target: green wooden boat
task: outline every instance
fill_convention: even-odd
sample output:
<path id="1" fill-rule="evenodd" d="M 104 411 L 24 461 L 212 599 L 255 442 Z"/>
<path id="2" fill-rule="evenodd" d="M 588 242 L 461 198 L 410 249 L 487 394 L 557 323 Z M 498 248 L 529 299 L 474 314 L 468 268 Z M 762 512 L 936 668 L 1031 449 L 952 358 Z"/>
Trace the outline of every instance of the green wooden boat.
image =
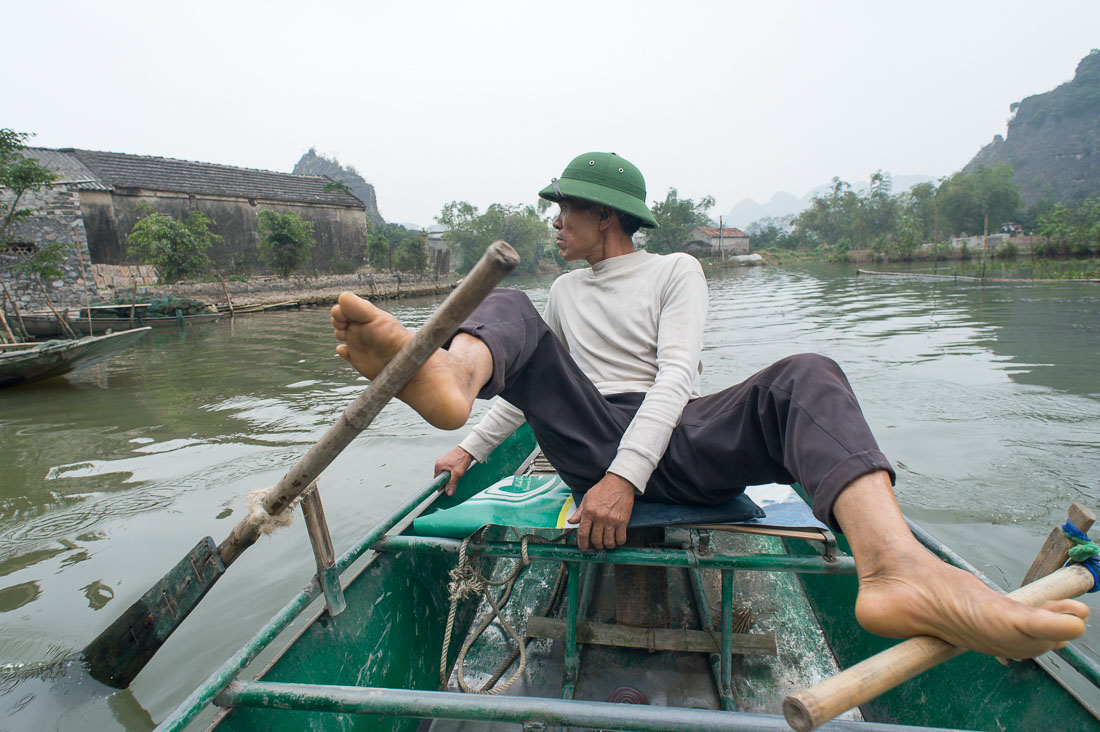
<path id="1" fill-rule="evenodd" d="M 59 340 L 33 344 L 22 344 L 10 350 L 0 353 L 0 387 L 13 386 L 52 378 L 102 361 L 127 348 L 149 332 L 150 327 L 143 327 L 100 336 L 90 336 L 72 340 Z"/>
<path id="2" fill-rule="evenodd" d="M 533 460 L 534 440 L 525 426 L 465 476 L 454 498 L 438 494 L 446 475 L 429 483 L 334 562 L 344 590 L 322 592 L 323 571 L 156 728 L 166 731 L 207 724 L 220 732 L 271 730 L 364 730 L 453 732 L 471 730 L 788 730 L 779 708 L 784 695 L 824 678 L 896 643 L 861 631 L 852 614 L 857 584 L 843 538 L 787 531 L 775 535 L 705 528 L 668 528 L 659 545 L 585 554 L 557 530 L 539 530 L 537 539 L 517 540 L 526 532 L 493 527 L 473 543 L 417 532 L 412 519 L 452 508 L 513 472 L 546 470 Z M 957 729 L 976 730 L 1100 730 L 1097 713 L 1037 661 L 1003 664 L 994 658 L 968 652 L 911 680 L 821 728 L 844 730 Z M 525 550 L 529 563 L 517 576 L 501 616 L 525 640 L 521 674 L 514 644 L 495 624 L 474 640 L 474 633 L 489 614 L 489 602 L 475 595 L 456 602 L 442 675 L 441 658 L 451 605 L 449 573 L 460 563 L 492 579 L 510 575 Z M 664 628 L 642 629 L 616 624 L 616 616 L 633 603 L 629 611 L 663 615 Z M 1059 654 L 1095 685 L 1100 677 L 1097 666 L 1071 645 Z M 917 527 L 917 537 L 944 560 L 976 571 Z M 471 686 L 513 684 L 500 694 L 463 693 L 454 687 L 458 677 Z M 283 646 L 263 669 L 244 669 L 266 649 Z M 282 634 L 302 615 L 310 619 L 289 639 Z M 313 602 L 323 596 L 343 611 L 336 615 Z M 654 598 L 667 587 L 667 608 Z"/>

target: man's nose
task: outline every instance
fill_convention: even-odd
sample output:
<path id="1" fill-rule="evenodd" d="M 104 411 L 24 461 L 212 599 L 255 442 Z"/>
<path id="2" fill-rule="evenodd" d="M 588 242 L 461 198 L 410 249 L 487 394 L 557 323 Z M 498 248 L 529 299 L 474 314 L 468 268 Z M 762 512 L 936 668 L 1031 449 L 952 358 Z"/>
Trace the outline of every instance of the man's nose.
<path id="1" fill-rule="evenodd" d="M 562 227 L 562 214 L 559 212 L 552 222 L 552 227 L 560 231 Z"/>

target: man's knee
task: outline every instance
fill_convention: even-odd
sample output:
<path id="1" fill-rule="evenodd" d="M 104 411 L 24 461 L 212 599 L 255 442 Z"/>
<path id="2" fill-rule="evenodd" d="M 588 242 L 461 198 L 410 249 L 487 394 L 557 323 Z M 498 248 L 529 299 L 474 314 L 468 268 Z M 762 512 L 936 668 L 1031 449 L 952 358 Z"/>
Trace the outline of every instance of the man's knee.
<path id="1" fill-rule="evenodd" d="M 537 310 L 526 293 L 518 290 L 503 288 L 491 290 L 481 305 L 498 309 L 502 312 L 521 315 L 530 314 L 538 314 Z"/>
<path id="2" fill-rule="evenodd" d="M 830 358 L 816 353 L 804 353 L 790 356 L 776 362 L 775 366 L 786 372 L 796 375 L 819 375 L 825 373 L 842 376 L 845 375 L 837 362 Z"/>

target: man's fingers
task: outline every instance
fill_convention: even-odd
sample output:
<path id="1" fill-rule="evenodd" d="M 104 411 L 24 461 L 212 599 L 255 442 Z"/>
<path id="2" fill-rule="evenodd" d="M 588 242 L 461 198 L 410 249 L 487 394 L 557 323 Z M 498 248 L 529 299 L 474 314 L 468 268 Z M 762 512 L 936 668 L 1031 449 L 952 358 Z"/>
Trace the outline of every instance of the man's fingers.
<path id="1" fill-rule="evenodd" d="M 589 542 L 589 537 L 592 527 L 592 522 L 582 517 L 578 529 L 577 539 L 578 547 L 583 551 L 588 551 L 590 547 Z"/>
<path id="2" fill-rule="evenodd" d="M 614 523 L 609 522 L 604 525 L 602 534 L 603 536 L 603 549 L 610 550 L 616 548 L 616 528 Z"/>
<path id="3" fill-rule="evenodd" d="M 627 521 L 620 522 L 617 522 L 614 533 L 616 546 L 622 546 L 626 544 L 627 526 Z"/>

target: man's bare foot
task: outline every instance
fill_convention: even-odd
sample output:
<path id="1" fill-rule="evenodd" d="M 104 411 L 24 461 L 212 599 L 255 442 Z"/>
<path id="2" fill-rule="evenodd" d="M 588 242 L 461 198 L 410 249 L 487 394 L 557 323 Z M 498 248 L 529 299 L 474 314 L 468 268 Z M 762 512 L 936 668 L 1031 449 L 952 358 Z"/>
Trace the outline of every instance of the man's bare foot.
<path id="1" fill-rule="evenodd" d="M 435 352 L 397 395 L 431 424 L 442 429 L 457 429 L 465 424 L 471 411 L 473 400 L 491 371 L 491 357 L 486 346 L 476 339 L 466 336 L 457 355 L 444 350 Z M 331 312 L 332 324 L 336 338 L 344 342 L 337 346 L 337 353 L 369 379 L 374 379 L 412 337 L 412 333 L 388 313 L 350 292 L 343 292 Z"/>
<path id="2" fill-rule="evenodd" d="M 881 471 L 861 476 L 842 490 L 832 509 L 851 546 L 860 582 L 855 611 L 858 622 L 871 633 L 894 638 L 931 635 L 957 646 L 1007 658 L 1030 658 L 1061 646 L 1084 633 L 1089 607 L 1075 600 L 1052 601 L 1037 609 L 1007 598 L 989 588 L 971 574 L 940 561 L 913 537 L 895 500 L 888 473 Z"/>
<path id="3" fill-rule="evenodd" d="M 900 638 L 922 635 L 934 636 L 957 646 L 1007 658 L 1030 658 L 1062 646 L 1085 632 L 1089 607 L 1075 600 L 1052 601 L 1034 609 L 996 593 L 971 574 L 942 562 L 918 545 L 919 554 L 908 557 L 899 565 L 903 573 L 882 571 L 860 576 L 860 588 L 855 610 L 857 620 L 868 631 L 882 636 Z"/>

